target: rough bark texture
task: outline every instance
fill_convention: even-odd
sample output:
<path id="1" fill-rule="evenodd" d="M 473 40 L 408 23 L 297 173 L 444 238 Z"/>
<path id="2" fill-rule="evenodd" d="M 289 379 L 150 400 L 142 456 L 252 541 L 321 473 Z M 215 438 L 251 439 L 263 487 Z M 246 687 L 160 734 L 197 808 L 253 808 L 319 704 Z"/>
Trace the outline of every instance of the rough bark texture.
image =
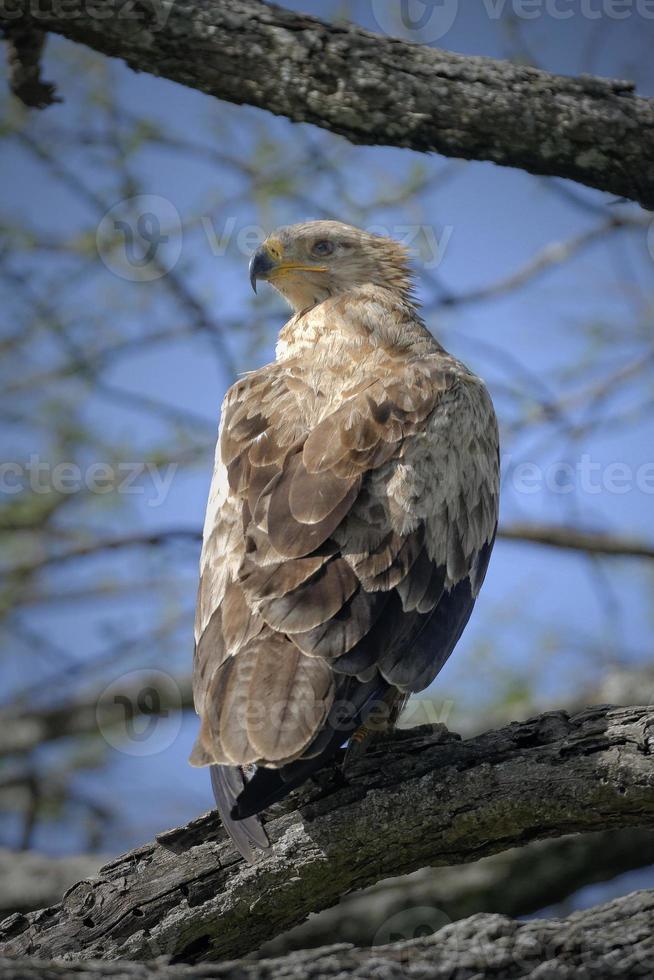
<path id="1" fill-rule="evenodd" d="M 620 874 L 654 863 L 654 833 L 637 827 L 618 831 L 609 831 L 534 842 L 528 846 L 489 856 L 471 864 L 447 868 L 426 868 L 407 876 L 392 878 L 345 898 L 336 906 L 310 918 L 304 923 L 264 945 L 258 956 L 270 957 L 336 943 L 371 946 L 380 929 L 390 920 L 395 930 L 400 924 L 406 937 L 416 934 L 423 928 L 455 921 L 483 912 L 521 917 L 562 901 L 584 886 L 609 880 Z"/>
<path id="2" fill-rule="evenodd" d="M 183 828 L 158 835 L 157 842 L 141 847 L 104 867 L 97 878 L 77 884 L 64 897 L 62 904 L 36 913 L 9 917 L 0 930 L 1 952 L 12 955 L 149 959 L 164 953 L 181 962 L 196 962 L 244 955 L 315 911 L 333 905 L 348 891 L 428 865 L 453 865 L 537 839 L 629 825 L 654 828 L 654 709 L 599 707 L 572 716 L 556 711 L 465 741 L 437 726 L 399 732 L 381 741 L 344 779 L 338 769 L 323 774 L 322 785 L 309 785 L 271 812 L 268 825 L 274 852 L 255 866 L 245 866 L 228 843 L 215 812 L 204 816 Z"/>
<path id="3" fill-rule="evenodd" d="M 338 904 L 265 944 L 260 955 L 277 956 L 296 950 L 343 942 L 361 946 L 369 946 L 382 923 L 391 916 L 414 909 L 420 922 L 420 909 L 427 906 L 453 921 L 484 911 L 520 917 L 562 901 L 584 886 L 610 880 L 629 871 L 654 863 L 654 832 L 638 828 L 626 828 L 622 830 L 574 835 L 542 841 L 494 855 L 467 865 L 448 868 L 424 868 L 409 875 L 387 879 L 371 887 L 344 897 Z M 1 848 L 0 853 L 0 920 L 16 912 L 30 912 L 59 902 L 64 892 L 84 877 L 93 877 L 112 856 L 95 854 L 54 857 L 35 851 L 17 851 Z"/>
<path id="4" fill-rule="evenodd" d="M 155 963 L 144 964 L 120 962 L 90 961 L 79 964 L 0 959 L 0 973 L 5 980 L 163 980 L 208 980 L 214 978 L 229 980 L 329 980 L 407 980 L 480 980 L 485 977 L 506 980 L 603 980 L 650 977 L 654 974 L 654 891 L 642 891 L 586 911 L 576 913 L 563 920 L 536 920 L 522 924 L 498 915 L 480 914 L 446 927 L 431 936 L 365 950 L 341 945 L 290 954 L 286 958 L 253 962 L 232 962 L 198 967 Z"/>
<path id="5" fill-rule="evenodd" d="M 333 25 L 256 0 L 177 0 L 172 4 L 127 4 L 117 17 L 115 4 L 70 0 L 63 5 L 47 0 L 36 5 L 20 0 L 21 16 L 6 7 L 0 13 L 0 25 L 34 24 L 42 30 L 56 32 L 108 55 L 124 59 L 133 69 L 163 76 L 230 102 L 257 106 L 299 122 L 311 122 L 359 144 L 398 146 L 522 168 L 534 174 L 563 176 L 654 208 L 654 101 L 634 95 L 632 83 L 581 76 L 575 79 L 488 58 L 463 56 L 371 33 L 349 24 Z"/>

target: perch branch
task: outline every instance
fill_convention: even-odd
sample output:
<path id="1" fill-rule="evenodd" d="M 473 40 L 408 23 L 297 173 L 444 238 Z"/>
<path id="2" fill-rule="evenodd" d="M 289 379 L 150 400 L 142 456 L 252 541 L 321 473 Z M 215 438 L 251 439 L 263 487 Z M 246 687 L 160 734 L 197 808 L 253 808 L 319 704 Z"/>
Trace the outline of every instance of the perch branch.
<path id="1" fill-rule="evenodd" d="M 200 962 L 244 955 L 303 920 L 311 912 L 334 905 L 346 892 L 426 866 L 464 863 L 538 839 L 627 826 L 654 828 L 654 709 L 599 706 L 572 716 L 554 711 L 465 741 L 438 725 L 397 732 L 382 739 L 344 778 L 338 768 L 325 771 L 319 783 L 310 783 L 268 813 L 268 828 L 274 852 L 254 866 L 246 866 L 226 838 L 215 811 L 107 864 L 96 877 L 73 886 L 58 905 L 44 911 L 9 917 L 0 928 L 0 952 L 9 955 L 143 960 L 165 954 L 181 962 Z"/>
<path id="2" fill-rule="evenodd" d="M 306 980 L 342 980 L 343 976 L 351 980 L 405 980 L 409 975 L 417 980 L 449 980 L 456 978 L 500 978 L 504 980 L 596 980 L 651 978 L 654 968 L 654 891 L 638 891 L 598 907 L 574 913 L 563 920 L 540 919 L 521 923 L 500 915 L 480 914 L 444 927 L 430 936 L 362 949 L 341 945 L 294 953 L 280 959 L 229 962 L 192 966 L 159 962 L 151 963 L 88 961 L 80 963 L 46 962 L 29 959 L 0 959 L 0 969 L 4 980 L 213 980 Z"/>

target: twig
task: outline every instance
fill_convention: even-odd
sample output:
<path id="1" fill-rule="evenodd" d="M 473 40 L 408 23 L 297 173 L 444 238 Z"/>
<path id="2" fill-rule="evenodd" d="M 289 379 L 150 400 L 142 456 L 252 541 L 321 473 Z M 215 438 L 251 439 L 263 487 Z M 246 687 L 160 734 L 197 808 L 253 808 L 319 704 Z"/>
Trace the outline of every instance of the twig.
<path id="1" fill-rule="evenodd" d="M 499 528 L 498 537 L 503 539 L 543 545 L 560 549 L 581 551 L 593 554 L 620 557 L 654 559 L 654 545 L 635 539 L 610 535 L 598 532 L 587 532 L 571 527 L 563 527 L 522 523 L 516 523 Z"/>

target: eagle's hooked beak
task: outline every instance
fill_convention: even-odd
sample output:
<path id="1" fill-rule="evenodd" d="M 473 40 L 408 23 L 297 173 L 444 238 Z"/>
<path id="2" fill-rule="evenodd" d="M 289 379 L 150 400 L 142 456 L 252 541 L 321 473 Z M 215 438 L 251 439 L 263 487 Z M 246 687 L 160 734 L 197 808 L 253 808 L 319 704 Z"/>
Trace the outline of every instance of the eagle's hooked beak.
<path id="1" fill-rule="evenodd" d="M 285 259 L 284 245 L 276 238 L 269 238 L 256 250 L 251 259 L 249 266 L 250 282 L 255 294 L 257 290 L 257 283 L 259 279 L 270 280 L 279 279 L 290 273 L 302 272 L 321 273 L 327 272 L 327 268 L 323 265 L 314 264 Z"/>
<path id="2" fill-rule="evenodd" d="M 249 266 L 249 275 L 252 288 L 255 293 L 257 292 L 257 279 L 268 279 L 270 274 L 279 268 L 283 253 L 282 245 L 276 241 L 269 240 L 260 245 L 252 256 Z"/>

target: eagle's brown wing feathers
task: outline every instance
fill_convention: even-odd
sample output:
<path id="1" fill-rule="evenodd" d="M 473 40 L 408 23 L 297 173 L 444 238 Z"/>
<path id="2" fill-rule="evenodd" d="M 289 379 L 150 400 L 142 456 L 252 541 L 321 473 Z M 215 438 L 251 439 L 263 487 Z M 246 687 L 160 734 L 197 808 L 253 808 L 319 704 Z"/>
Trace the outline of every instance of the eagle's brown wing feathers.
<path id="1" fill-rule="evenodd" d="M 490 447 L 478 443 L 497 437 L 487 423 L 493 414 L 479 381 L 454 369 L 448 355 L 438 353 L 418 359 L 389 355 L 381 368 L 342 396 L 335 409 L 301 361 L 282 361 L 245 377 L 229 391 L 224 407 L 215 481 L 209 503 L 198 607 L 194 692 L 203 725 L 191 760 L 197 764 L 260 764 L 279 767 L 310 753 L 336 699 L 378 679 L 382 692 L 390 683 L 408 692 L 424 688 L 439 670 L 465 625 L 485 570 L 496 519 L 496 473 L 487 464 Z M 457 445 L 456 412 L 464 416 L 461 432 L 467 441 Z"/>

